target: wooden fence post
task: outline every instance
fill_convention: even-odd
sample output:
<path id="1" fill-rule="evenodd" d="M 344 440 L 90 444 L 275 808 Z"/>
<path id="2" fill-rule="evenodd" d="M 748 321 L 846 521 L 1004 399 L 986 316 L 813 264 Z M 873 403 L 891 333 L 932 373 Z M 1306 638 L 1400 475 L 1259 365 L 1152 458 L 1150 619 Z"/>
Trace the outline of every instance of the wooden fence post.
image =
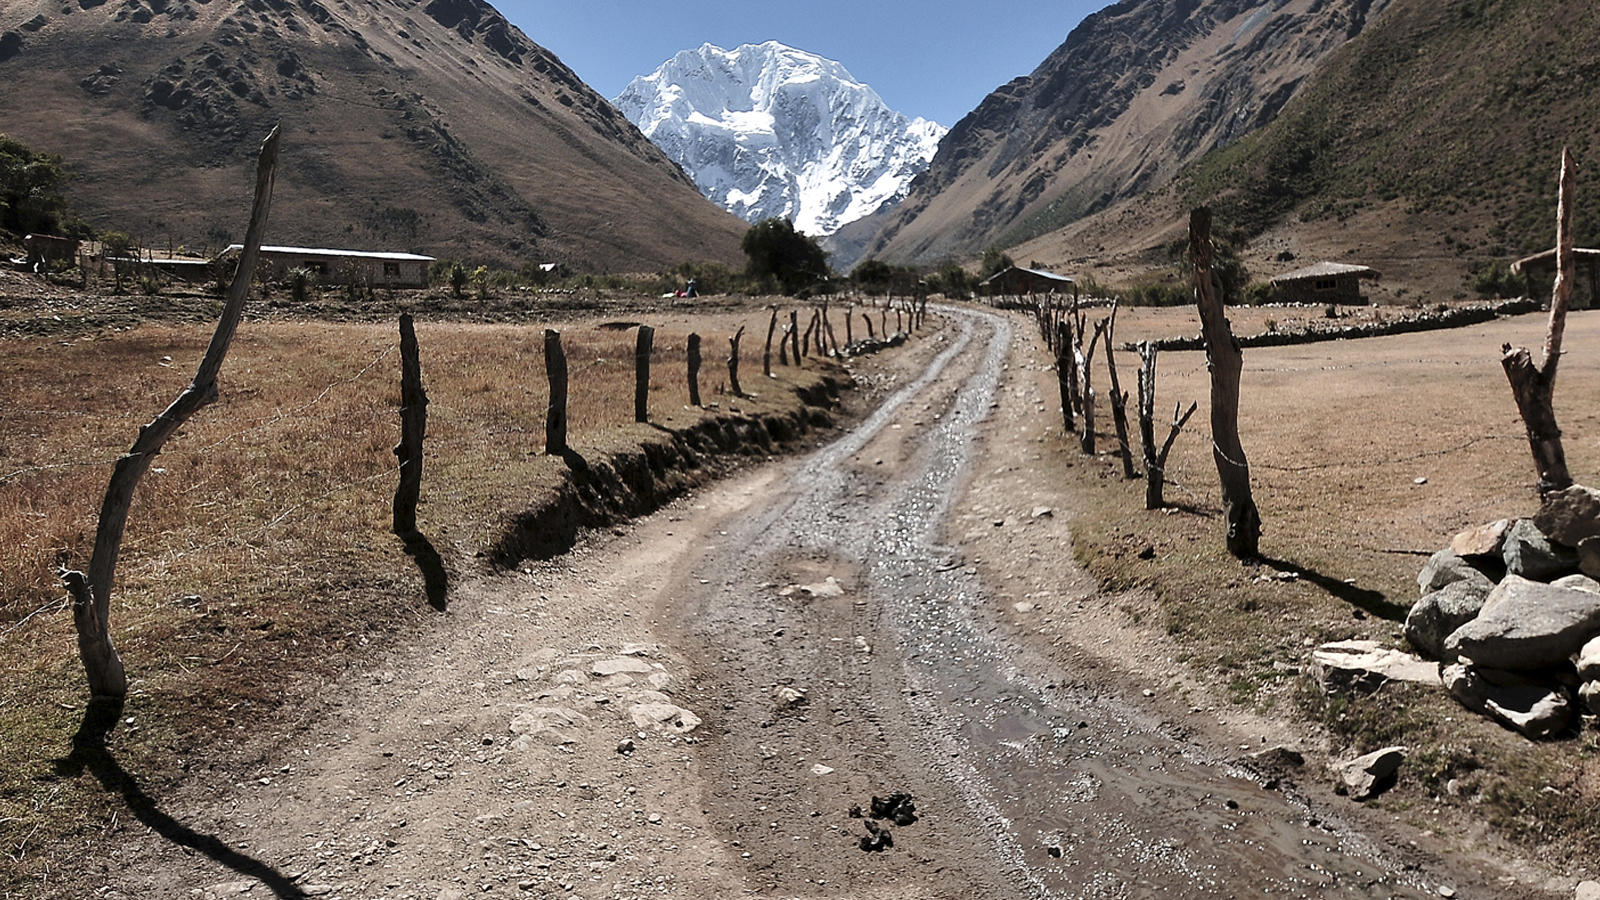
<path id="1" fill-rule="evenodd" d="M 568 368 L 559 332 L 547 328 L 544 333 L 545 366 L 549 385 L 549 403 L 547 408 L 545 453 L 549 455 L 563 455 L 568 449 L 567 434 Z"/>
<path id="2" fill-rule="evenodd" d="M 696 333 L 691 333 L 688 338 L 687 359 L 689 396 L 691 406 L 701 407 L 701 401 L 699 387 L 699 372 L 701 365 L 701 336 Z"/>
<path id="3" fill-rule="evenodd" d="M 862 311 L 862 315 L 868 329 L 869 334 L 868 339 L 871 340 L 876 340 L 876 333 L 869 313 Z"/>
<path id="4" fill-rule="evenodd" d="M 1153 342 L 1145 341 L 1137 345 L 1142 364 L 1138 376 L 1138 419 L 1146 473 L 1146 510 L 1154 510 L 1164 507 L 1165 466 L 1168 456 L 1177 435 L 1198 407 L 1192 402 L 1188 410 L 1180 415 L 1181 404 L 1176 404 L 1168 436 L 1158 451 L 1154 444 L 1154 406 L 1157 350 Z"/>
<path id="5" fill-rule="evenodd" d="M 1573 252 L 1574 178 L 1572 173 L 1573 161 L 1570 149 L 1563 149 L 1559 181 L 1557 243 L 1556 249 L 1557 271 L 1542 358 L 1536 365 L 1526 348 L 1513 349 L 1509 343 L 1502 345 L 1502 364 L 1524 425 L 1539 479 L 1538 488 L 1541 498 L 1571 486 L 1573 482 L 1565 459 L 1560 430 L 1553 409 L 1553 390 L 1574 275 Z"/>
<path id="6" fill-rule="evenodd" d="M 635 358 L 636 368 L 635 421 L 641 423 L 648 422 L 648 394 L 654 331 L 653 327 L 640 324 L 637 338 Z"/>
<path id="7" fill-rule="evenodd" d="M 772 377 L 771 362 L 772 341 L 776 327 L 778 315 L 777 307 L 773 306 L 767 334 L 763 358 L 763 374 L 767 377 Z"/>
<path id="8" fill-rule="evenodd" d="M 1257 558 L 1261 523 L 1251 492 L 1249 465 L 1240 441 L 1238 429 L 1238 409 L 1242 362 L 1242 350 L 1227 321 L 1219 281 L 1212 269 L 1213 247 L 1210 235 L 1211 210 L 1203 206 L 1192 211 L 1189 238 L 1189 252 L 1193 263 L 1197 302 L 1211 376 L 1211 425 L 1214 459 L 1218 470 L 1226 523 L 1226 546 L 1230 553 L 1241 560 Z"/>
<path id="9" fill-rule="evenodd" d="M 143 426 L 130 451 L 117 462 L 102 502 L 88 574 L 63 568 L 58 572 L 71 596 L 78 646 L 92 696 L 119 708 L 126 698 L 128 686 L 124 664 L 112 641 L 108 627 L 116 566 L 135 487 L 165 444 L 198 410 L 218 398 L 218 376 L 246 304 L 271 204 L 279 147 L 280 130 L 275 127 L 264 141 L 259 152 L 252 211 L 239 259 L 216 330 L 190 386 L 149 424 Z M 103 740 L 104 734 L 83 734 L 83 740 Z"/>
<path id="10" fill-rule="evenodd" d="M 855 304 L 848 304 L 845 318 L 846 336 L 846 347 L 854 343 L 853 336 L 853 328 L 852 319 L 855 308 Z"/>
<path id="11" fill-rule="evenodd" d="M 1129 395 L 1120 388 L 1117 369 L 1114 360 L 1114 330 L 1118 306 L 1114 301 L 1106 335 L 1106 357 L 1111 387 L 1110 399 L 1112 407 L 1114 425 L 1119 444 L 1119 451 L 1122 459 L 1125 479 L 1131 480 L 1137 477 L 1130 446 L 1126 404 Z"/>
<path id="12" fill-rule="evenodd" d="M 792 309 L 790 313 L 789 329 L 788 331 L 794 363 L 797 367 L 802 365 L 800 339 L 798 326 L 797 311 Z"/>
<path id="13" fill-rule="evenodd" d="M 1071 327 L 1065 320 L 1057 323 L 1056 352 L 1056 363 L 1058 383 L 1063 415 L 1064 429 L 1067 434 L 1074 434 L 1076 430 L 1075 416 L 1076 396 L 1074 369 L 1075 363 L 1071 356 Z"/>
<path id="14" fill-rule="evenodd" d="M 746 328 L 741 325 L 735 334 L 729 338 L 730 348 L 730 354 L 728 358 L 729 387 L 733 395 L 737 397 L 744 397 L 738 375 L 740 351 L 740 341 Z"/>
<path id="15" fill-rule="evenodd" d="M 419 352 L 412 316 L 408 313 L 400 316 L 402 376 L 401 405 L 402 437 L 393 451 L 399 460 L 399 481 L 393 501 L 393 534 L 404 536 L 416 532 L 416 508 L 419 501 L 423 463 L 423 444 L 426 428 L 426 409 L 428 401 L 422 385 Z"/>

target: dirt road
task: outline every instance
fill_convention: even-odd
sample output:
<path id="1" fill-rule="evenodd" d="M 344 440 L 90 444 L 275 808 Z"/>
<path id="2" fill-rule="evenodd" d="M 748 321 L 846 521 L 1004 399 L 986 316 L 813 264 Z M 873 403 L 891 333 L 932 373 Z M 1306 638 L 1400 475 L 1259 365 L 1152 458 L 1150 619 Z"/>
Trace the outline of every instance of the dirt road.
<path id="1" fill-rule="evenodd" d="M 902 358 L 880 408 L 841 439 L 804 459 L 774 462 L 712 488 L 550 563 L 459 587 L 438 628 L 370 663 L 283 732 L 253 740 L 183 792 L 117 829 L 110 851 L 85 862 L 106 898 L 265 896 L 453 900 L 468 897 L 686 898 L 769 897 L 1541 897 L 1529 881 L 1327 794 L 1322 773 L 1279 761 L 1245 769 L 1250 753 L 1295 740 L 1275 725 L 1217 713 L 1202 700 L 1147 688 L 1181 668 L 1155 636 L 1129 629 L 1071 563 L 1067 513 L 1046 477 L 1061 442 L 1041 440 L 1060 420 L 1040 390 L 1048 374 L 1006 318 L 951 310 L 945 327 Z M 874 798 L 897 807 L 874 821 Z"/>

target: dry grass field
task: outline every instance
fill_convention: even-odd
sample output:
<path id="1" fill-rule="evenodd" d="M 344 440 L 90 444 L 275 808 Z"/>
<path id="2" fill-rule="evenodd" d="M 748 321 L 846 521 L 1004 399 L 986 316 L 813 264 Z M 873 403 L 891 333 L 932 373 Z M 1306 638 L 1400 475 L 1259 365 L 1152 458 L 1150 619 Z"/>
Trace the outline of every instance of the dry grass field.
<path id="1" fill-rule="evenodd" d="M 186 424 L 140 484 L 127 528 L 112 608 L 112 632 L 129 668 L 132 695 L 119 743 L 148 790 L 185 772 L 209 746 L 227 744 L 276 708 L 315 691 L 350 659 L 431 613 L 423 574 L 389 530 L 396 469 L 400 361 L 396 325 L 246 321 L 221 372 L 221 399 Z M 210 338 L 210 325 L 149 324 L 0 341 L 0 675 L 0 755 L 9 760 L 0 777 L 0 888 L 17 879 L 31 848 L 95 831 L 113 818 L 117 798 L 87 775 L 52 775 L 84 710 L 85 686 L 57 566 L 86 567 L 111 464 L 189 382 Z M 510 518 L 558 489 L 568 463 L 543 453 L 547 387 L 541 325 L 432 323 L 417 328 L 429 410 L 419 527 L 438 550 L 452 578 L 472 578 L 472 558 L 502 535 Z M 782 415 L 799 407 L 796 388 L 816 386 L 823 369 L 813 357 L 801 370 L 774 365 L 774 379 L 762 378 L 760 350 L 768 313 L 754 304 L 744 311 L 632 316 L 656 327 L 648 425 L 633 423 L 635 329 L 599 317 L 547 323 L 561 332 L 570 370 L 569 445 L 591 462 L 662 439 L 657 427 L 684 428 L 715 414 Z M 704 336 L 701 388 L 705 410 L 688 407 L 685 340 L 692 330 Z M 725 393 L 727 338 L 741 325 L 749 328 L 742 346 L 744 399 Z"/>
<path id="2" fill-rule="evenodd" d="M 1180 647 L 1182 657 L 1243 715 L 1309 720 L 1335 754 L 1364 752 L 1393 743 L 1413 747 L 1399 790 L 1373 803 L 1415 820 L 1418 827 L 1459 834 L 1465 846 L 1508 836 L 1522 842 L 1516 853 L 1564 854 L 1600 841 L 1593 810 L 1600 805 L 1600 742 L 1591 724 L 1562 739 L 1536 745 L 1466 711 L 1440 691 L 1394 684 L 1369 697 L 1325 697 L 1307 672 L 1312 646 L 1337 639 L 1374 638 L 1404 649 L 1401 624 L 1418 594 L 1415 578 L 1427 556 L 1460 530 L 1500 518 L 1531 515 L 1538 507 L 1531 454 L 1499 361 L 1501 344 L 1538 348 L 1547 318 L 1529 315 L 1456 330 L 1244 351 L 1240 430 L 1263 523 L 1261 565 L 1243 566 L 1225 552 L 1216 473 L 1208 437 L 1209 380 L 1203 353 L 1164 353 L 1159 358 L 1157 422 L 1169 418 L 1174 404 L 1199 400 L 1200 409 L 1176 443 L 1169 462 L 1168 511 L 1144 511 L 1144 481 L 1123 481 L 1106 403 L 1098 423 L 1100 458 L 1091 462 L 1072 452 L 1054 473 L 1072 486 L 1075 553 L 1108 590 L 1128 591 L 1124 613 L 1131 622 Z M 1600 312 L 1577 312 L 1570 319 L 1554 398 L 1569 464 L 1579 483 L 1600 483 L 1600 427 L 1595 399 L 1600 376 Z M 1119 314 L 1118 340 L 1194 334 L 1199 326 L 1193 309 L 1129 310 Z M 1266 317 L 1289 318 L 1284 309 L 1234 309 L 1229 312 L 1238 335 L 1263 331 Z M 1132 385 L 1137 355 L 1118 353 L 1122 384 Z M 1096 359 L 1096 385 L 1105 390 L 1103 355 Z"/>

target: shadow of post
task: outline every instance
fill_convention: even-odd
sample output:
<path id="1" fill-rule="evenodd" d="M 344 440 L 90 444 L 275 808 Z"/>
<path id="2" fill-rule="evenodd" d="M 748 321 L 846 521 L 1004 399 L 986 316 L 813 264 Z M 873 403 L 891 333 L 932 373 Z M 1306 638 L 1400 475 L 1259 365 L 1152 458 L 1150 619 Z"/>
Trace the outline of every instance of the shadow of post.
<path id="1" fill-rule="evenodd" d="M 1388 599 L 1382 592 L 1361 588 L 1345 581 L 1328 576 L 1311 569 L 1288 562 L 1265 557 L 1258 557 L 1260 563 L 1282 573 L 1291 573 L 1349 604 L 1385 620 L 1403 622 L 1410 611 L 1411 606 L 1396 603 Z"/>
<path id="2" fill-rule="evenodd" d="M 174 844 L 200 853 L 244 877 L 258 880 L 279 900 L 309 897 L 290 878 L 267 863 L 232 848 L 216 836 L 199 833 L 160 809 L 155 800 L 146 793 L 135 776 L 123 769 L 107 747 L 107 740 L 120 718 L 124 707 L 123 697 L 98 696 L 90 700 L 82 724 L 74 737 L 72 753 L 53 764 L 58 777 L 75 778 L 87 769 L 99 782 L 104 790 L 120 794 L 127 808 L 141 823 Z"/>
<path id="3" fill-rule="evenodd" d="M 428 539 L 419 531 L 413 531 L 400 535 L 407 555 L 411 556 L 418 566 L 424 579 L 425 594 L 430 606 L 441 612 L 447 610 L 448 602 L 449 576 L 441 556 Z"/>

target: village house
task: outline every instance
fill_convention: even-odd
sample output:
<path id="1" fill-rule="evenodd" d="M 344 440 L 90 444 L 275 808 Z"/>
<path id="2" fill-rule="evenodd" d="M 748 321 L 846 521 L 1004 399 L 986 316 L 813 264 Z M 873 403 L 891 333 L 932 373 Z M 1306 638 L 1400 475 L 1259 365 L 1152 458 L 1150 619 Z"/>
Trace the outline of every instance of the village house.
<path id="1" fill-rule="evenodd" d="M 1597 277 L 1597 270 L 1600 266 L 1600 249 L 1573 248 L 1574 273 L 1576 285 L 1587 286 L 1588 302 L 1584 304 L 1580 294 L 1572 297 L 1572 305 L 1577 308 L 1596 308 L 1597 299 L 1600 299 L 1600 281 Z M 1511 273 L 1528 278 L 1527 294 L 1531 299 L 1535 292 L 1532 282 L 1534 276 L 1553 279 L 1557 268 L 1556 249 L 1552 249 L 1517 260 L 1510 267 Z"/>
<path id="2" fill-rule="evenodd" d="M 1074 280 L 1069 277 L 1042 270 L 1012 266 L 998 272 L 981 283 L 980 287 L 990 296 L 1022 296 L 1055 292 L 1070 293 L 1074 287 Z"/>
<path id="3" fill-rule="evenodd" d="M 258 277 L 274 281 L 284 280 L 293 270 L 304 269 L 314 272 L 320 284 L 362 284 L 377 287 L 426 287 L 434 257 L 398 252 L 373 252 L 276 246 L 262 246 L 259 251 L 257 265 Z M 219 255 L 219 261 L 234 258 L 242 251 L 242 244 L 232 244 Z"/>
<path id="4" fill-rule="evenodd" d="M 1378 279 L 1381 273 L 1368 267 L 1330 262 L 1320 262 L 1315 265 L 1286 273 L 1271 279 L 1275 301 L 1286 303 L 1314 304 L 1364 305 L 1369 301 L 1360 293 L 1360 279 Z"/>

